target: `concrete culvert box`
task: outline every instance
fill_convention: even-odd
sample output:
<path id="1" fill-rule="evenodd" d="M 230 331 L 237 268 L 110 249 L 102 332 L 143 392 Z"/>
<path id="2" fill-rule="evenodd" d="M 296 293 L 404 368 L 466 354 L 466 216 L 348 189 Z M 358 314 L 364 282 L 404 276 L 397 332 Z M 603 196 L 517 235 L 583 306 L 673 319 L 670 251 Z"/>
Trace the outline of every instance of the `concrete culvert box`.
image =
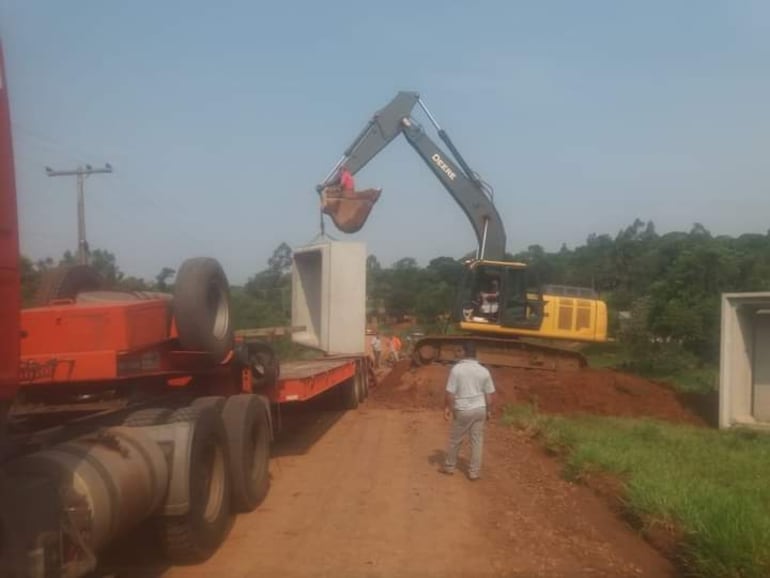
<path id="1" fill-rule="evenodd" d="M 366 296 L 366 246 L 361 243 L 327 241 L 294 249 L 292 273 L 292 325 L 305 328 L 293 334 L 293 340 L 299 344 L 320 349 L 329 354 L 362 354 L 365 350 Z"/>
<path id="2" fill-rule="evenodd" d="M 720 379 L 720 393 L 719 424 L 721 428 L 736 426 L 752 426 L 770 429 L 770 292 L 755 293 L 737 293 L 723 294 L 721 316 Z"/>

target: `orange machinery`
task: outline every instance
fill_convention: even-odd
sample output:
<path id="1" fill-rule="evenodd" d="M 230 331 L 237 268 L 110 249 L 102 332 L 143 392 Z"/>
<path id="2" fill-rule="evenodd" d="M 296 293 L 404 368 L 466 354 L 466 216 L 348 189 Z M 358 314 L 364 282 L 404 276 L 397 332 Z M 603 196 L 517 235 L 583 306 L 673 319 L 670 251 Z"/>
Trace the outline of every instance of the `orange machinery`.
<path id="1" fill-rule="evenodd" d="M 270 443 L 273 435 L 272 407 L 279 403 L 300 402 L 336 388 L 343 406 L 352 410 L 365 396 L 370 377 L 365 357 L 357 356 L 287 364 L 280 380 L 276 358 L 268 345 L 235 338 L 229 312 L 229 285 L 218 261 L 205 258 L 189 259 L 178 271 L 173 295 L 98 291 L 93 270 L 84 266 L 56 270 L 43 286 L 42 306 L 20 311 L 19 247 L 8 97 L 0 52 L 0 395 L 0 576 L 62 578 L 85 576 L 95 569 L 101 549 L 146 519 L 170 562 L 193 563 L 209 557 L 226 537 L 234 513 L 254 510 L 268 492 Z"/>

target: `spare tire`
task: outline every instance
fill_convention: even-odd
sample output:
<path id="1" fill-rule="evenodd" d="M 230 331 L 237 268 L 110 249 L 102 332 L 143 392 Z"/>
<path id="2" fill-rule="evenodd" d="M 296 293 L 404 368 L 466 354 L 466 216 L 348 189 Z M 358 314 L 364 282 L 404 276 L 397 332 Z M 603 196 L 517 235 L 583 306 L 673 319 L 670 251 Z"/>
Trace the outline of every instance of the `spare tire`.
<path id="1" fill-rule="evenodd" d="M 95 269 L 87 265 L 68 265 L 59 266 L 44 273 L 35 297 L 35 304 L 43 307 L 56 300 L 74 300 L 80 292 L 95 291 L 102 289 L 104 284 L 102 279 Z"/>
<path id="2" fill-rule="evenodd" d="M 180 342 L 183 349 L 207 352 L 218 362 L 223 360 L 233 348 L 233 331 L 230 315 L 230 298 L 228 281 L 219 262 L 210 258 L 193 258 L 185 261 L 180 268 L 176 277 L 172 307 Z"/>

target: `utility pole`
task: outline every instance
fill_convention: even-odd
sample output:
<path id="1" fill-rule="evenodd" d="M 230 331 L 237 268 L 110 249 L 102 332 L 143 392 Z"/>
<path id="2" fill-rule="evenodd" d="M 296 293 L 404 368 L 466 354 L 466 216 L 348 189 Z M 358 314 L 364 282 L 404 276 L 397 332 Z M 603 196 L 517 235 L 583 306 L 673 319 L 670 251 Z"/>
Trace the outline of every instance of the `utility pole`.
<path id="1" fill-rule="evenodd" d="M 78 204 L 78 263 L 82 265 L 87 265 L 89 260 L 89 250 L 86 238 L 85 211 L 84 188 L 85 179 L 92 174 L 96 174 L 113 173 L 112 166 L 108 163 L 102 168 L 95 168 L 87 164 L 76 169 L 59 171 L 54 170 L 49 167 L 45 167 L 46 173 L 49 177 L 62 176 L 77 176 Z"/>

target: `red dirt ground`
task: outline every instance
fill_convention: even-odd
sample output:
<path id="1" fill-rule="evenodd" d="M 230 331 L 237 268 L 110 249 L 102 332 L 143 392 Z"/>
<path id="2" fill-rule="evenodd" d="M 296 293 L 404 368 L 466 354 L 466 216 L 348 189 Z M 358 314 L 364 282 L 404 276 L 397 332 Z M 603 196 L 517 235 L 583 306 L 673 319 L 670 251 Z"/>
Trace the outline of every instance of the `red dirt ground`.
<path id="1" fill-rule="evenodd" d="M 581 413 L 598 415 L 632 417 L 650 417 L 676 422 L 704 425 L 704 421 L 684 404 L 677 393 L 665 385 L 649 381 L 639 377 L 610 370 L 586 368 L 582 370 L 560 372 L 510 368 L 492 368 L 491 372 L 498 392 L 498 408 L 511 404 L 529 403 L 536 405 L 539 411 L 546 413 L 561 414 Z M 385 407 L 440 408 L 443 402 L 443 392 L 450 366 L 433 365 L 411 368 L 408 361 L 402 361 L 383 381 L 373 393 L 374 398 Z"/>

